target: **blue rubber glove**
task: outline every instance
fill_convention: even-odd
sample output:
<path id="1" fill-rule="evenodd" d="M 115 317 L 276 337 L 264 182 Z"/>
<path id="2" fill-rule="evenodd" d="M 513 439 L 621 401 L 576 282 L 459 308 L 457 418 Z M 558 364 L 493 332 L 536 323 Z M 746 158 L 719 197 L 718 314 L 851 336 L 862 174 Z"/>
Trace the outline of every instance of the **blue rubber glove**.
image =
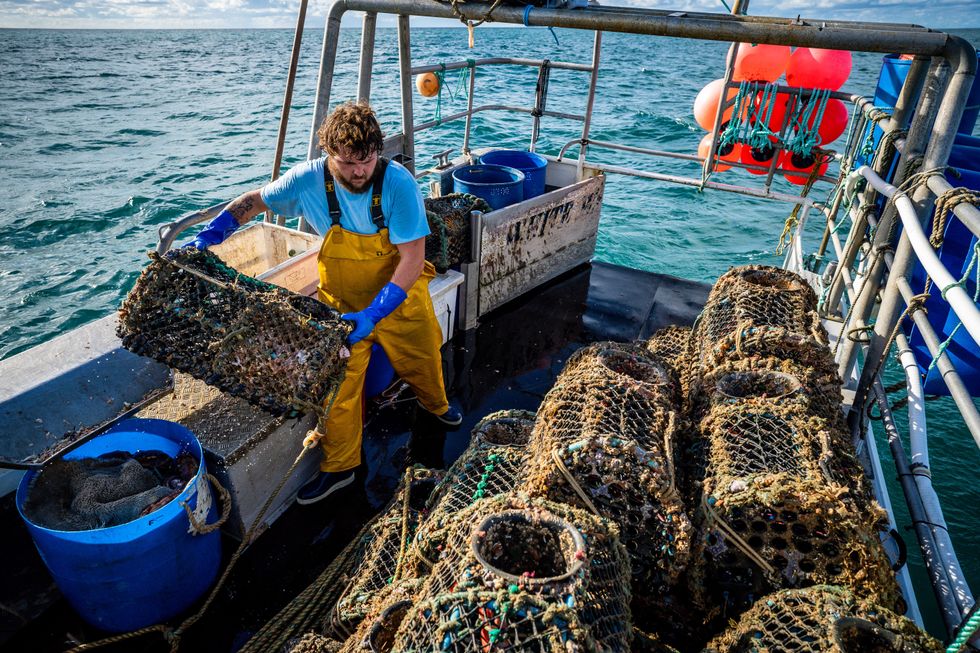
<path id="1" fill-rule="evenodd" d="M 194 239 L 182 245 L 182 247 L 193 246 L 200 250 L 204 250 L 210 246 L 220 244 L 236 231 L 240 225 L 230 212 L 223 210 L 220 214 L 209 223 L 205 229 L 198 233 Z"/>
<path id="2" fill-rule="evenodd" d="M 348 337 L 348 344 L 352 346 L 369 335 L 379 321 L 393 312 L 407 297 L 406 292 L 396 284 L 389 281 L 379 292 L 368 307 L 359 312 L 342 314 L 341 318 L 355 321 L 355 328 Z"/>

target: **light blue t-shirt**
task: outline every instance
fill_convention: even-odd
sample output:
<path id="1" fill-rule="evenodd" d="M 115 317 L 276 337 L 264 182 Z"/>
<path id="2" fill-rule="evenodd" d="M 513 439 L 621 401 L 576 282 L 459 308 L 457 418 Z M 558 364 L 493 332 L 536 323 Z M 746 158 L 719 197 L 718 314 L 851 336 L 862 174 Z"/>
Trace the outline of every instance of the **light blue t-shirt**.
<path id="1" fill-rule="evenodd" d="M 294 166 L 285 175 L 263 187 L 260 192 L 263 201 L 275 213 L 286 216 L 302 216 L 318 234 L 323 235 L 329 230 L 331 223 L 324 188 L 324 169 L 326 158 L 322 157 Z M 382 209 L 389 232 L 391 244 L 401 244 L 422 238 L 430 233 L 419 188 L 412 174 L 403 166 L 395 162 L 388 162 L 382 189 Z M 343 229 L 362 234 L 371 234 L 379 232 L 371 219 L 371 188 L 360 194 L 351 193 L 336 182 L 335 189 L 341 211 L 340 225 Z"/>

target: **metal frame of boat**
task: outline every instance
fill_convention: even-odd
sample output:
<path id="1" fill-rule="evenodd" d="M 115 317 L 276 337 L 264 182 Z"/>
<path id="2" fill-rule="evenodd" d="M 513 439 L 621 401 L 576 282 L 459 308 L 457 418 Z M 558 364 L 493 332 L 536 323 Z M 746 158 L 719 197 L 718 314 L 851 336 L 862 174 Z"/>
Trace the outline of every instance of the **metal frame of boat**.
<path id="1" fill-rule="evenodd" d="M 582 122 L 581 137 L 565 144 L 557 157 L 548 157 L 548 195 L 508 210 L 474 216 L 474 262 L 462 267 L 467 279 L 458 310 L 459 326 L 471 328 L 480 316 L 534 286 L 591 258 L 597 224 L 580 202 L 579 231 L 561 243 L 566 255 L 540 247 L 543 240 L 528 238 L 520 250 L 501 249 L 499 233 L 512 233 L 517 223 L 537 220 L 543 225 L 553 207 L 601 193 L 606 174 L 618 174 L 752 196 L 799 206 L 798 220 L 784 265 L 804 275 L 817 288 L 827 329 L 838 339 L 839 372 L 846 381 L 850 425 L 855 443 L 868 466 L 879 500 L 891 512 L 875 443 L 865 409 L 872 400 L 877 403 L 935 597 L 950 639 L 976 606 L 960 567 L 930 480 L 922 387 L 904 335 L 892 333 L 907 313 L 919 328 L 972 437 L 980 446 L 980 415 L 917 301 L 908 279 L 912 265 L 921 261 L 975 341 L 980 342 L 980 310 L 938 259 L 923 233 L 937 198 L 952 189 L 940 172 L 949 157 L 955 130 L 976 73 L 977 57 L 971 45 L 960 38 L 913 25 L 752 17 L 743 14 L 748 2 L 737 3 L 733 15 L 593 6 L 571 9 L 478 3 L 443 3 L 432 0 L 338 0 L 331 5 L 325 29 L 308 157 L 319 156 L 315 131 L 330 107 L 342 17 L 349 11 L 364 12 L 356 98 L 369 101 L 378 14 L 397 15 L 401 101 L 401 132 L 386 139 L 385 153 L 399 159 L 420 178 L 434 175 L 444 180 L 454 166 L 470 160 L 472 116 L 487 111 L 523 112 L 533 116 L 529 149 L 535 150 L 543 116 Z M 855 106 L 850 140 L 838 159 L 848 170 L 853 165 L 866 124 L 878 125 L 894 146 L 898 172 L 891 184 L 882 181 L 893 161 L 885 155 L 839 179 L 820 180 L 842 186 L 829 204 L 771 189 L 775 161 L 757 187 L 722 183 L 710 179 L 720 133 L 721 110 L 714 129 L 711 150 L 700 177 L 686 177 L 598 163 L 587 158 L 593 149 L 612 149 L 658 157 L 701 162 L 696 156 L 589 139 L 604 31 L 732 42 L 724 80 L 731 85 L 735 47 L 740 41 L 884 53 L 900 52 L 916 55 L 892 115 L 880 115 L 868 98 L 842 93 L 831 94 Z M 596 32 L 590 64 L 505 57 L 421 65 L 411 63 L 411 16 L 479 21 L 489 17 L 495 22 L 529 26 L 563 27 Z M 469 68 L 468 108 L 438 121 L 414 122 L 412 77 L 418 73 Z M 477 67 L 520 64 L 540 70 L 534 106 L 475 105 Z M 911 456 L 906 452 L 880 379 L 880 363 L 894 340 L 908 374 Z M 437 124 L 465 119 L 461 156 L 449 162 L 445 152 L 431 169 L 415 170 L 415 135 Z M 547 80 L 551 70 L 577 71 L 589 74 L 589 91 L 582 115 L 548 110 Z M 299 13 L 272 177 L 278 175 L 307 3 L 303 0 Z M 160 251 L 165 251 L 179 232 L 218 213 L 224 203 L 190 215 L 161 231 Z M 803 227 L 819 213 L 827 222 L 815 259 L 804 257 Z M 952 212 L 973 234 L 980 235 L 980 210 L 961 203 Z M 922 623 L 906 569 L 899 574 L 914 619 Z M 488 255 L 518 262 L 502 272 L 488 272 Z M 853 226 L 843 243 L 838 232 L 844 213 Z M 828 263 L 833 255 L 837 260 L 819 274 L 811 263 Z M 878 196 L 889 198 L 882 211 L 874 207 Z M 889 240 L 900 223 L 902 231 L 896 242 Z M 578 157 L 569 160 L 567 151 L 578 146 Z M 847 336 L 860 332 L 869 334 L 864 340 Z M 804 96 L 799 89 L 779 89 Z"/>

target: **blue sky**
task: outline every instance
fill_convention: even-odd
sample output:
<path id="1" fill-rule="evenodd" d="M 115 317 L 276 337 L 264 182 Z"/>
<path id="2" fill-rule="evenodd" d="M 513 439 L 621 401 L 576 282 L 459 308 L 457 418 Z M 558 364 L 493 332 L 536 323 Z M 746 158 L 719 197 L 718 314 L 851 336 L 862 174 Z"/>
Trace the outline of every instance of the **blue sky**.
<path id="1" fill-rule="evenodd" d="M 191 28 L 294 27 L 299 0 L 0 0 L 0 27 L 83 28 Z M 753 0 L 750 5 L 750 14 L 794 17 L 800 14 L 806 17 L 846 20 L 880 20 L 915 23 L 935 28 L 957 28 L 980 27 L 980 0 Z M 600 3 L 695 11 L 725 11 L 720 0 L 607 0 Z M 321 26 L 330 0 L 310 0 L 307 25 L 311 27 Z M 459 25 L 453 22 L 420 21 L 420 25 Z M 351 26 L 359 24 L 354 16 L 349 16 Z"/>

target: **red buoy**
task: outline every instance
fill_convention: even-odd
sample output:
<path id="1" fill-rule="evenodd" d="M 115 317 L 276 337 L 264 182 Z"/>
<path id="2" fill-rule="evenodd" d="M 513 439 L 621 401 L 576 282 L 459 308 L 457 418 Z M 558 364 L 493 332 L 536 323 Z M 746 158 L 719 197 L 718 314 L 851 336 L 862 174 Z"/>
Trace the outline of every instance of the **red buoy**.
<path id="1" fill-rule="evenodd" d="M 751 81 L 774 82 L 782 75 L 786 68 L 791 54 L 790 46 L 785 46 L 762 44 L 754 45 L 747 43 L 740 43 L 737 51 L 733 77 L 733 81 Z"/>
<path id="2" fill-rule="evenodd" d="M 797 48 L 790 57 L 786 70 L 786 79 L 789 86 L 807 88 L 814 88 L 835 90 L 839 89 L 848 78 L 852 68 L 852 59 L 850 51 L 820 49 L 814 48 Z"/>
<path id="3" fill-rule="evenodd" d="M 747 168 L 748 172 L 757 175 L 763 175 L 767 174 L 768 168 L 771 164 L 773 158 L 780 156 L 781 152 L 772 145 L 768 145 L 762 148 L 754 148 L 744 144 L 741 148 L 740 159 L 742 163 L 765 167 L 767 169 Z"/>
<path id="4" fill-rule="evenodd" d="M 723 161 L 727 161 L 731 162 L 740 160 L 741 152 L 745 147 L 738 144 L 728 144 L 718 148 L 714 172 L 721 172 L 731 169 L 732 166 L 721 163 Z M 702 160 L 707 158 L 709 153 L 711 142 L 711 133 L 704 136 L 701 140 L 698 147 L 698 155 Z"/>
<path id="5" fill-rule="evenodd" d="M 699 126 L 708 131 L 713 130 L 718 108 L 718 104 L 724 84 L 724 79 L 717 79 L 707 84 L 698 94 L 694 103 L 694 117 Z M 723 120 L 729 120 L 731 116 L 733 107 L 729 107 L 723 114 Z M 726 100 L 734 98 L 737 94 L 737 89 L 729 89 Z"/>
<path id="6" fill-rule="evenodd" d="M 785 178 L 790 182 L 797 185 L 805 185 L 812 171 L 816 165 L 819 156 L 816 152 L 806 156 L 788 152 L 781 162 Z M 822 156 L 823 160 L 818 171 L 818 176 L 825 174 L 829 163 L 829 159 Z"/>

